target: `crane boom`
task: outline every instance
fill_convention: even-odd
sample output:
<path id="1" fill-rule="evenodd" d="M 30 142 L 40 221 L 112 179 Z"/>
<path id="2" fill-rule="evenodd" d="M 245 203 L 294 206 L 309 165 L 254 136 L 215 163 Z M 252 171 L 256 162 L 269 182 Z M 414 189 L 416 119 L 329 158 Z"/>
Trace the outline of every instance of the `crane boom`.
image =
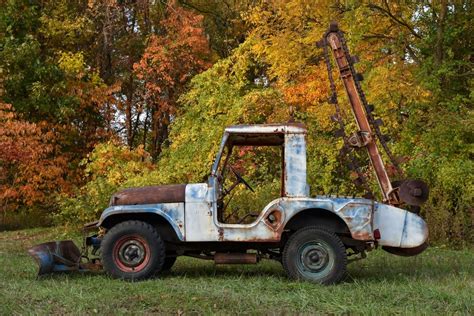
<path id="1" fill-rule="evenodd" d="M 366 148 L 371 162 L 373 166 L 383 197 L 384 202 L 392 204 L 399 204 L 399 198 L 392 186 L 384 165 L 384 163 L 377 147 L 376 140 L 373 134 L 358 92 L 356 86 L 354 75 L 349 61 L 343 49 L 341 41 L 338 32 L 328 32 L 327 37 L 327 42 L 331 49 L 348 97 L 359 131 L 357 134 L 352 136 L 352 143 L 357 144 Z"/>
<path id="2" fill-rule="evenodd" d="M 379 128 L 380 121 L 376 121 L 366 103 L 365 96 L 358 81 L 362 80 L 361 76 L 355 72 L 354 66 L 355 58 L 351 56 L 346 45 L 343 34 L 339 29 L 337 23 L 331 23 L 329 30 L 325 33 L 322 43 L 326 53 L 326 58 L 329 58 L 327 54 L 328 46 L 332 53 L 351 106 L 352 112 L 357 123 L 358 131 L 349 137 L 345 137 L 345 144 L 354 147 L 364 148 L 368 151 L 369 158 L 374 170 L 378 184 L 380 188 L 384 202 L 393 205 L 399 205 L 405 202 L 410 205 L 419 206 L 428 199 L 428 187 L 422 180 L 412 180 L 398 181 L 400 185 L 395 185 L 391 182 L 386 170 L 383 160 L 377 145 L 377 137 L 381 143 L 388 156 L 397 169 L 399 170 L 397 163 L 393 157 Z M 337 104 L 337 97 L 335 94 L 335 84 L 331 82 L 331 88 L 334 89 L 332 99 L 333 103 Z M 327 59 L 329 73 L 331 70 L 330 62 Z M 342 122 L 342 118 L 339 117 L 336 119 Z M 329 77 L 332 82 L 332 76 L 330 73 Z M 376 130 L 374 134 L 372 127 Z"/>

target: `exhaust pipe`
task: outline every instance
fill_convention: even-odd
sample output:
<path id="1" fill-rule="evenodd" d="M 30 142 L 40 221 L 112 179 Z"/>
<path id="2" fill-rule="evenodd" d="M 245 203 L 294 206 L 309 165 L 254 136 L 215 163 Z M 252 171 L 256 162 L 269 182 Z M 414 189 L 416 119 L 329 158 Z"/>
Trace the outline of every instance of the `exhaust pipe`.
<path id="1" fill-rule="evenodd" d="M 214 258 L 215 265 L 216 264 L 255 264 L 259 261 L 258 260 L 257 254 L 247 253 L 215 253 Z"/>

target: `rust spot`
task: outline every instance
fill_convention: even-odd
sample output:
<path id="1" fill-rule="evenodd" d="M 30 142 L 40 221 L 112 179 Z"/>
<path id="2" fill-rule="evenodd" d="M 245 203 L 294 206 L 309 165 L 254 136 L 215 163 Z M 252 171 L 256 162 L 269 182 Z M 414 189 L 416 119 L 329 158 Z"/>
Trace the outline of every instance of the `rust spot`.
<path id="1" fill-rule="evenodd" d="M 351 233 L 353 239 L 358 240 L 372 240 L 372 238 L 371 234 L 367 231 L 355 231 Z"/>
<path id="2" fill-rule="evenodd" d="M 186 184 L 180 184 L 178 185 L 173 185 L 151 186 L 126 189 L 114 194 L 111 199 L 111 206 L 118 205 L 130 205 L 145 204 L 168 203 L 177 203 L 185 201 L 185 192 Z"/>
<path id="3" fill-rule="evenodd" d="M 351 223 L 352 223 L 353 219 L 352 217 L 344 217 L 344 219 L 348 225 Z"/>
<path id="4" fill-rule="evenodd" d="M 218 232 L 218 239 L 219 241 L 223 241 L 224 239 L 224 229 L 221 227 L 219 227 Z"/>
<path id="5" fill-rule="evenodd" d="M 214 262 L 217 264 L 254 264 L 258 262 L 257 254 L 253 253 L 254 254 L 248 253 L 215 253 L 214 258 Z"/>
<path id="6" fill-rule="evenodd" d="M 275 210 L 270 211 L 270 213 L 266 216 L 265 221 L 267 224 L 275 230 L 281 225 L 282 214 L 280 210 L 275 209 Z"/>

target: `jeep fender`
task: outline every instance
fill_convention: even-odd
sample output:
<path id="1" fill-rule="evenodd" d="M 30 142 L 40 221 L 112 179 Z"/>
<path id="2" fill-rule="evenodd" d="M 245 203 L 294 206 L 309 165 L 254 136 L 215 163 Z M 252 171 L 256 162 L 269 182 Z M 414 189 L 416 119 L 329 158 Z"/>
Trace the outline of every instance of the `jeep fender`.
<path id="1" fill-rule="evenodd" d="M 366 199 L 334 198 L 282 198 L 273 202 L 285 210 L 286 215 L 285 225 L 301 212 L 309 210 L 325 210 L 339 217 L 346 225 L 353 239 L 366 241 L 373 240 L 373 231 L 372 226 L 374 202 Z"/>
<path id="2" fill-rule="evenodd" d="M 184 219 L 184 203 L 165 203 L 161 204 L 137 205 L 127 205 L 111 206 L 104 210 L 98 222 L 97 227 L 101 226 L 108 221 L 116 217 L 131 216 L 131 217 L 139 215 L 153 215 L 161 217 L 168 222 L 175 232 L 178 239 L 182 241 L 185 240 Z"/>

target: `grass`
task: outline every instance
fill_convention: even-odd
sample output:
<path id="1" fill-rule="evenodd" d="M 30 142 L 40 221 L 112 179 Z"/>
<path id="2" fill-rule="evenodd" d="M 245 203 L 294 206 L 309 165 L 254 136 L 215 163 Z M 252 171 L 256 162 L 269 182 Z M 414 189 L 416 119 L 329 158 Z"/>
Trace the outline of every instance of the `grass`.
<path id="1" fill-rule="evenodd" d="M 28 247 L 44 241 L 68 238 L 58 229 L 35 229 L 0 233 L 0 315 L 21 314 L 150 314 L 155 313 L 178 314 L 239 314 L 291 314 L 295 313 L 330 314 L 474 314 L 474 253 L 472 249 L 458 250 L 431 247 L 419 257 L 405 258 L 393 256 L 381 250 L 370 253 L 367 259 L 350 264 L 348 280 L 341 284 L 327 287 L 301 282 L 288 281 L 279 263 L 266 261 L 257 265 L 215 266 L 212 262 L 189 258 L 179 258 L 171 273 L 156 279 L 134 283 L 111 279 L 103 273 L 72 273 L 36 278 L 37 267 L 25 251 Z"/>

